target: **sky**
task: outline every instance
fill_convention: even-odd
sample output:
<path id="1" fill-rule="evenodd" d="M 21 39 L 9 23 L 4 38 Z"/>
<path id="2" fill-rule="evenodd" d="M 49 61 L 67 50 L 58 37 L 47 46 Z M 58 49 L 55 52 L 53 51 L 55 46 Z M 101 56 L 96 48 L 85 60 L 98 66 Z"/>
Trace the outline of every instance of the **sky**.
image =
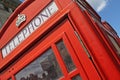
<path id="1" fill-rule="evenodd" d="M 101 17 L 102 19 L 102 21 L 107 21 L 113 28 L 117 33 L 120 38 L 120 0 L 87 0 L 89 3 L 97 12 Z"/>
<path id="2" fill-rule="evenodd" d="M 18 0 L 22 2 L 25 0 Z"/>

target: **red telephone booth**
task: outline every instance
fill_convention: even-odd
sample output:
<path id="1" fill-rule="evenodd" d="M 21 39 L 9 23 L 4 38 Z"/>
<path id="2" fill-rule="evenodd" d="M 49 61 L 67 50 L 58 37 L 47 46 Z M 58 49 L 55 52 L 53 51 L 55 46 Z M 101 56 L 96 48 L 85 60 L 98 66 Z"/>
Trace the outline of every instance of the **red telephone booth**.
<path id="1" fill-rule="evenodd" d="M 107 38 L 107 33 L 114 37 L 111 33 L 101 21 L 100 17 L 90 6 L 86 1 L 82 0 L 74 0 L 76 1 L 70 0 L 26 0 L 16 9 L 5 24 L 1 30 L 0 50 L 0 80 L 31 80 L 29 79 L 36 80 L 103 80 L 119 80 L 120 70 L 120 43 L 116 40 L 110 41 L 114 38 Z"/>

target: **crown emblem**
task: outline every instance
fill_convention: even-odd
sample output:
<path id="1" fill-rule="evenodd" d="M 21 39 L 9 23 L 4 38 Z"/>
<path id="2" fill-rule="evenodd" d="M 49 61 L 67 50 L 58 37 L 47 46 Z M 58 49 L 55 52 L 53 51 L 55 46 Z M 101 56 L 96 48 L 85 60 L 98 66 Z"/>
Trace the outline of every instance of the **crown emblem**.
<path id="1" fill-rule="evenodd" d="M 18 17 L 16 22 L 16 26 L 19 27 L 21 23 L 24 23 L 22 22 L 26 21 L 26 15 L 24 14 L 18 14 Z"/>

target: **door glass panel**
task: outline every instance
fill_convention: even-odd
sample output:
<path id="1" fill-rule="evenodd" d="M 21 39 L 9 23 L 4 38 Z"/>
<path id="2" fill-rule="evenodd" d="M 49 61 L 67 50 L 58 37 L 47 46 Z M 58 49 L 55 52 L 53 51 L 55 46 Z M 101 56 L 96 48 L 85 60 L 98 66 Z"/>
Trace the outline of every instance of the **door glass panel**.
<path id="1" fill-rule="evenodd" d="M 109 35 L 107 35 L 110 40 L 116 49 L 117 51 L 117 53 L 120 57 L 120 47 L 117 42 L 113 37 L 108 34 Z"/>
<path id="2" fill-rule="evenodd" d="M 75 76 L 71 79 L 74 80 L 82 80 L 82 78 L 78 75 L 76 76 Z"/>
<path id="3" fill-rule="evenodd" d="M 69 72 L 75 69 L 76 68 L 71 58 L 71 57 L 68 52 L 63 42 L 64 41 L 61 41 L 57 43 L 57 47 L 60 53 L 62 58 L 64 61 L 67 68 Z"/>
<path id="4" fill-rule="evenodd" d="M 62 73 L 58 64 L 55 57 L 53 52 L 52 49 L 47 50 L 42 56 L 41 56 L 37 59 L 22 70 L 18 73 L 15 75 L 16 79 L 17 80 L 56 80 L 62 76 Z"/>

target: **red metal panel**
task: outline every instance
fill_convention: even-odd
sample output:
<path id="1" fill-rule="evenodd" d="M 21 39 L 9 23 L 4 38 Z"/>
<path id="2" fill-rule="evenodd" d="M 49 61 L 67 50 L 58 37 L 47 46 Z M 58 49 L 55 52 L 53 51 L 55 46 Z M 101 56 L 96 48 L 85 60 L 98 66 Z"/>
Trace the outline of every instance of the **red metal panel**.
<path id="1" fill-rule="evenodd" d="M 43 0 L 45 1 L 41 0 L 38 0 L 34 1 L 30 4 L 26 2 L 26 5 L 20 5 L 22 6 L 26 6 L 28 7 L 22 10 L 19 10 L 19 7 L 17 11 L 16 9 L 16 12 L 14 12 L 12 17 L 10 17 L 15 19 L 12 21 L 12 24 L 11 22 L 11 18 L 6 25 L 3 26 L 7 26 L 6 30 L 3 32 L 2 30 L 0 31 L 4 33 L 5 34 L 0 36 L 2 36 L 0 42 L 1 43 L 2 43 L 0 46 L 1 48 L 7 44 L 5 43 L 8 43 L 18 32 L 19 34 L 19 31 L 23 29 L 29 22 L 30 24 L 31 19 L 32 19 L 43 9 L 44 9 L 45 6 L 48 5 L 49 2 L 50 4 L 51 0 Z M 18 13 L 19 14 L 26 14 L 27 16 L 27 23 L 26 21 L 23 25 L 22 23 L 22 27 L 21 25 L 20 28 L 16 27 L 16 22 Z"/>
<path id="2" fill-rule="evenodd" d="M 0 49 L 1 48 L 4 46 L 5 46 L 6 43 L 10 41 L 9 40 L 13 38 L 13 36 L 14 36 L 24 28 L 31 20 L 33 18 L 46 6 L 49 5 L 47 4 L 51 2 L 51 0 L 47 1 L 49 0 L 44 1 L 42 0 L 40 3 L 39 1 L 39 0 L 34 2 L 26 8 L 24 8 L 26 9 L 21 12 L 22 14 L 22 12 L 28 15 L 27 16 L 28 18 L 26 19 L 28 19 L 26 23 L 21 26 L 19 27 L 21 28 L 17 28 L 17 30 L 13 28 L 16 28 L 15 24 L 16 20 L 15 18 L 14 20 L 10 25 L 12 26 L 8 27 L 8 28 L 5 32 L 0 41 L 0 43 L 2 43 L 2 45 L 0 45 Z M 10 61 L 18 55 L 20 51 L 24 51 L 22 50 L 26 48 L 23 46 L 26 46 L 30 44 L 27 43 L 31 40 L 31 41 L 34 40 L 35 40 L 35 38 L 31 38 L 30 40 L 29 38 L 27 42 L 26 40 L 25 43 L 27 45 L 24 45 L 24 43 L 20 45 L 22 45 L 19 49 L 19 47 L 15 49 L 18 49 L 14 51 L 14 49 L 10 56 L 8 56 L 4 59 L 2 60 L 0 64 L 1 64 L 0 68 L 0 70 L 2 66 L 4 66 Z M 43 31 L 44 33 L 44 30 L 40 29 L 39 33 L 41 36 L 40 32 Z M 36 9 L 34 7 L 38 7 Z M 9 35 L 7 34 L 11 34 L 11 36 Z M 38 5 L 39 4 L 41 3 L 41 5 Z M 43 28 L 46 29 L 48 28 Z M 16 31 L 11 31 L 14 30 Z M 36 37 L 38 36 L 33 36 Z M 32 13 L 32 17 L 31 15 Z M 37 6 L 36 5 L 37 3 Z M 34 11 L 31 11 L 32 10 Z"/>
<path id="3" fill-rule="evenodd" d="M 114 63 L 119 66 L 118 67 L 119 69 L 120 59 L 118 55 L 117 51 L 114 46 L 112 42 L 110 40 L 108 36 L 108 35 L 114 38 L 116 42 L 116 45 L 117 43 L 119 47 L 119 43 L 117 37 L 118 39 L 118 37 L 114 31 L 112 29 L 112 32 L 110 27 L 109 25 L 109 29 L 102 28 L 105 27 L 103 26 L 107 27 L 106 25 L 102 26 L 101 30 L 103 30 L 101 32 L 103 37 L 104 36 L 103 40 L 104 38 L 104 42 L 106 42 L 106 44 L 110 50 L 109 55 L 111 58 L 112 59 L 114 60 L 112 61 L 116 61 Z M 99 26 L 98 25 L 98 27 L 99 27 Z"/>
<path id="4" fill-rule="evenodd" d="M 94 60 L 95 65 L 96 64 L 99 71 L 103 79 L 112 79 L 112 80 L 116 79 L 114 78 L 119 79 L 119 70 L 114 63 L 114 61 L 108 56 L 110 55 L 106 53 L 109 53 L 109 50 L 108 52 L 104 44 L 102 43 L 97 31 L 93 28 L 95 27 L 91 21 L 90 21 L 89 17 L 86 16 L 89 16 L 84 14 L 87 14 L 82 12 L 84 11 L 82 11 L 78 8 L 74 8 L 71 12 L 73 18 L 72 18 L 75 23 L 76 27 L 77 26 L 76 28 L 78 29 L 79 33 L 82 37 L 82 38 L 84 41 L 84 42 L 90 51 L 91 54 Z M 109 68 L 108 65 L 111 65 Z M 77 18 L 76 16 L 77 14 Z M 112 72 L 114 73 L 111 73 Z"/>

